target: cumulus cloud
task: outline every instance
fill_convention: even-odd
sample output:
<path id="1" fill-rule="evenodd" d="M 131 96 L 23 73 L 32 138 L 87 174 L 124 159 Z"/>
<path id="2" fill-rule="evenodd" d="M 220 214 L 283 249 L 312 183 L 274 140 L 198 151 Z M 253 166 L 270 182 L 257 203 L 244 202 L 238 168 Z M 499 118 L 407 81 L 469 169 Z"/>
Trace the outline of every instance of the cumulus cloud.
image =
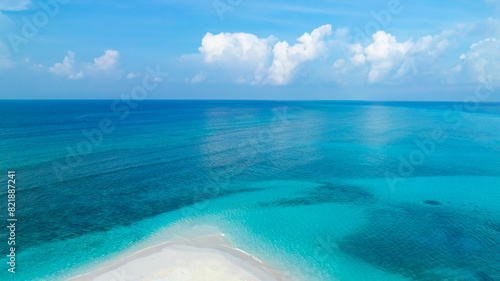
<path id="1" fill-rule="evenodd" d="M 202 40 L 202 45 L 199 49 L 204 61 L 209 64 L 227 69 L 230 75 L 234 81 L 242 78 L 255 83 L 260 83 L 265 75 L 266 67 L 269 63 L 272 55 L 272 46 L 276 40 L 274 37 L 260 38 L 255 35 L 247 33 L 222 33 L 215 35 L 211 33 L 207 33 Z"/>
<path id="2" fill-rule="evenodd" d="M 373 35 L 373 43 L 364 48 L 364 55 L 367 61 L 371 64 L 369 73 L 368 74 L 368 81 L 372 83 L 379 81 L 384 78 L 395 68 L 401 67 L 406 55 L 413 44 L 410 40 L 402 43 L 398 42 L 395 37 L 382 31 L 379 31 Z"/>
<path id="3" fill-rule="evenodd" d="M 457 65 L 449 50 L 458 46 L 457 39 L 463 40 L 463 27 L 454 31 L 444 31 L 439 34 L 401 40 L 388 32 L 380 31 L 373 34 L 368 42 L 352 43 L 355 36 L 346 28 L 332 29 L 331 25 L 324 25 L 300 36 L 294 44 L 273 37 L 263 38 L 247 33 L 224 33 L 216 34 L 208 33 L 203 37 L 199 54 L 190 57 L 195 65 L 201 65 L 205 71 L 191 74 L 185 81 L 195 83 L 204 81 L 209 73 L 221 80 L 229 80 L 235 83 L 265 84 L 282 85 L 293 83 L 298 74 L 316 72 L 317 75 L 308 75 L 309 79 L 332 80 L 343 85 L 370 84 L 392 84 L 415 83 L 422 81 L 437 83 L 476 81 L 480 79 L 500 80 L 500 38 L 500 29 L 496 20 L 488 19 L 481 25 L 491 27 L 486 30 L 493 35 L 479 37 L 484 39 L 472 45 L 468 51 L 461 55 Z M 467 39 L 472 34 L 476 37 L 486 29 L 478 27 L 468 28 Z M 310 63 L 320 61 L 321 63 Z"/>
<path id="4" fill-rule="evenodd" d="M 94 63 L 82 63 L 78 64 L 75 60 L 75 53 L 70 51 L 67 52 L 68 56 L 65 56 L 62 63 L 56 63 L 52 68 L 51 66 L 49 70 L 56 75 L 61 76 L 65 76 L 71 80 L 76 80 L 81 79 L 88 75 L 93 76 L 112 75 L 116 74 L 116 67 L 118 60 L 119 56 L 119 52 L 114 50 L 106 50 L 104 55 L 100 57 L 94 59 Z"/>
<path id="5" fill-rule="evenodd" d="M 96 78 L 109 77 L 119 79 L 120 77 L 119 72 L 117 68 L 118 61 L 120 56 L 118 51 L 114 50 L 107 49 L 102 57 L 94 58 L 93 63 L 84 63 L 84 73 L 89 76 L 98 77 Z"/>
<path id="6" fill-rule="evenodd" d="M 196 84 L 196 83 L 200 83 L 206 80 L 206 73 L 203 71 L 201 72 L 196 75 L 191 79 L 191 83 Z"/>
<path id="7" fill-rule="evenodd" d="M 360 44 L 356 44 L 348 45 L 347 52 L 348 60 L 338 60 L 334 63 L 333 68 L 334 79 L 339 82 L 346 84 L 354 81 L 370 83 L 389 82 L 395 82 L 402 79 L 410 74 L 426 74 L 434 72 L 430 62 L 436 59 L 445 52 L 449 45 L 446 32 L 435 36 L 424 36 L 415 41 L 411 39 L 403 42 L 399 42 L 396 37 L 383 31 L 378 31 L 372 37 L 372 41 L 368 45 L 364 47 Z"/>
<path id="8" fill-rule="evenodd" d="M 306 33 L 297 39 L 298 43 L 291 45 L 284 41 L 277 42 L 277 39 L 273 36 L 266 38 L 260 38 L 255 35 L 247 33 L 222 33 L 215 35 L 208 32 L 202 40 L 202 45 L 199 49 L 204 61 L 209 64 L 216 65 L 229 68 L 233 71 L 234 81 L 238 83 L 255 83 L 286 84 L 290 82 L 293 77 L 294 71 L 301 63 L 314 60 L 326 53 L 327 47 L 326 37 L 332 33 L 331 25 L 324 25 L 314 30 L 310 33 Z"/>
<path id="9" fill-rule="evenodd" d="M 494 38 L 487 38 L 471 45 L 469 50 L 459 57 L 460 61 L 452 70 L 455 74 L 456 81 L 465 81 L 478 82 L 485 81 L 500 82 L 500 39 Z"/>
<path id="10" fill-rule="evenodd" d="M 324 25 L 313 30 L 310 34 L 306 33 L 296 40 L 300 42 L 290 46 L 286 41 L 278 42 L 273 49 L 274 58 L 268 73 L 268 78 L 271 83 L 280 85 L 288 83 L 292 77 L 293 72 L 297 67 L 300 64 L 307 61 L 311 61 L 326 53 L 327 49 L 325 38 L 332 34 L 332 30 L 331 25 Z"/>
<path id="11" fill-rule="evenodd" d="M 61 63 L 56 63 L 52 68 L 51 66 L 49 70 L 56 75 L 61 76 L 66 76 L 68 79 L 73 80 L 83 79 L 84 75 L 82 71 L 76 72 L 75 69 L 75 53 L 70 51 L 67 52 L 68 55 L 64 57 L 63 62 Z"/>
<path id="12" fill-rule="evenodd" d="M 92 68 L 98 70 L 102 70 L 106 71 L 114 68 L 116 65 L 119 58 L 119 52 L 115 50 L 105 50 L 105 54 L 103 56 L 94 59 L 94 64 L 89 66 Z"/>
<path id="13" fill-rule="evenodd" d="M 450 33 L 446 32 L 433 36 L 429 35 L 414 40 L 398 41 L 396 37 L 383 31 L 379 31 L 372 35 L 371 41 L 363 45 L 359 43 L 353 44 L 349 42 L 352 38 L 347 28 L 340 28 L 334 31 L 331 25 L 324 25 L 315 29 L 310 33 L 305 33 L 297 39 L 298 42 L 292 45 L 285 41 L 277 41 L 274 37 L 260 38 L 252 34 L 242 33 L 222 33 L 215 35 L 207 33 L 202 41 L 202 45 L 199 49 L 205 64 L 226 68 L 233 81 L 237 83 L 252 83 L 281 85 L 290 84 L 298 73 L 297 69 L 307 62 L 318 60 L 328 55 L 336 58 L 333 64 L 332 73 L 333 79 L 342 84 L 375 83 L 392 83 L 404 80 L 417 74 L 426 75 L 430 77 L 439 70 L 429 62 L 438 60 L 449 47 L 448 37 Z M 335 47 L 343 50 L 342 54 L 334 54 Z"/>
<path id="14" fill-rule="evenodd" d="M 207 33 L 202 40 L 202 45 L 199 49 L 200 53 L 202 53 L 205 61 L 210 63 L 215 62 L 229 62 L 233 60 L 237 60 L 247 62 L 261 61 L 265 59 L 269 56 L 271 50 L 269 44 L 274 38 L 259 38 L 255 35 L 247 33 L 222 33 L 215 35 L 211 33 Z"/>
<path id="15" fill-rule="evenodd" d="M 63 62 L 61 63 L 57 63 L 52 67 L 50 69 L 51 72 L 57 75 L 66 75 L 73 72 L 74 62 L 74 56 L 75 56 L 74 52 L 68 51 L 68 55 L 64 57 Z"/>

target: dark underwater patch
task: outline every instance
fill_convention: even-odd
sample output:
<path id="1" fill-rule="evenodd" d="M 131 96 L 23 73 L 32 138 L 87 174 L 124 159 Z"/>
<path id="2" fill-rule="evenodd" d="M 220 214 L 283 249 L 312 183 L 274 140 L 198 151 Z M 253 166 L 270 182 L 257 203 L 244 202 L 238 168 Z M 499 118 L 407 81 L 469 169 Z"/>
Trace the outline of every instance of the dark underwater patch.
<path id="1" fill-rule="evenodd" d="M 370 221 L 363 229 L 344 238 L 338 245 L 341 250 L 350 255 L 389 272 L 403 275 L 416 280 L 466 280 L 500 280 L 500 235 L 493 232 L 483 231 L 487 226 L 475 218 L 452 212 L 443 211 L 439 209 L 426 209 L 420 208 L 416 205 L 411 205 L 394 210 L 375 210 L 370 217 Z"/>
<path id="2" fill-rule="evenodd" d="M 437 201 L 431 200 L 425 200 L 424 203 L 431 205 L 441 205 L 441 203 Z"/>
<path id="3" fill-rule="evenodd" d="M 325 183 L 318 187 L 298 198 L 285 198 L 269 202 L 264 202 L 258 205 L 264 207 L 289 206 L 312 205 L 328 203 L 352 203 L 367 204 L 374 203 L 376 200 L 373 195 L 360 186 L 352 185 L 346 185 L 329 183 Z"/>
<path id="4" fill-rule="evenodd" d="M 150 164 L 147 170 L 133 173 L 127 169 L 98 174 L 91 174 L 60 182 L 56 181 L 49 183 L 42 187 L 31 186 L 20 191 L 19 203 L 25 207 L 18 212 L 24 223 L 19 225 L 18 232 L 24 234 L 19 238 L 22 243 L 17 251 L 21 252 L 27 248 L 39 245 L 46 242 L 69 239 L 93 232 L 106 232 L 116 227 L 129 225 L 145 219 L 200 203 L 240 193 L 249 193 L 263 190 L 259 188 L 254 188 L 227 186 L 218 186 L 209 179 L 203 184 L 193 184 L 190 176 L 194 177 L 198 174 L 185 173 L 167 176 L 163 170 L 164 163 Z M 0 239 L 6 239 L 8 232 L 1 232 Z M 165 175 L 164 177 L 150 178 L 147 173 L 154 175 Z M 198 211 L 203 213 L 203 208 Z"/>

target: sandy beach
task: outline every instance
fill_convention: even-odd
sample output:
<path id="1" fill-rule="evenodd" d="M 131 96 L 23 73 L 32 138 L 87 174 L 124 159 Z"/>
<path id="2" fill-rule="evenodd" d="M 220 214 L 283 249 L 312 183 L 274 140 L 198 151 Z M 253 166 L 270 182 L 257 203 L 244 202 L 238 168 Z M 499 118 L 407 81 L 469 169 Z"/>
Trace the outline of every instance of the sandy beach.
<path id="1" fill-rule="evenodd" d="M 95 271 L 69 279 L 75 281 L 91 280 L 96 281 L 125 280 L 154 280 L 187 281 L 201 280 L 206 281 L 235 281 L 239 280 L 252 281 L 262 280 L 269 281 L 285 280 L 280 273 L 269 268 L 258 259 L 243 251 L 231 246 L 230 241 L 222 234 L 213 234 L 189 239 L 180 238 L 141 250 L 133 254 L 119 259 L 109 265 Z"/>

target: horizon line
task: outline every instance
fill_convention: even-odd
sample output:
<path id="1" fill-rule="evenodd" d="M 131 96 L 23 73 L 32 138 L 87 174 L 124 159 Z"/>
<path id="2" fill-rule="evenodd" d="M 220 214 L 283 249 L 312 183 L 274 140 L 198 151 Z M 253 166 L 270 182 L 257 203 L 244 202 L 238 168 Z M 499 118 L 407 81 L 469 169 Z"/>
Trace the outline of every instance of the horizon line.
<path id="1" fill-rule="evenodd" d="M 446 103 L 467 102 L 463 100 L 352 100 L 330 99 L 310 99 L 312 100 L 304 99 L 279 99 L 275 100 L 271 99 L 146 99 L 139 102 L 150 101 L 233 101 L 246 102 L 244 101 L 253 102 L 311 102 L 358 102 L 381 103 L 400 103 L 404 102 L 409 103 Z M 30 98 L 22 99 L 0 99 L 0 103 L 2 101 L 107 101 L 122 100 L 120 99 L 113 99 L 109 98 L 103 99 L 28 99 Z M 478 101 L 479 104 L 493 104 L 500 103 L 500 100 L 496 101 Z"/>

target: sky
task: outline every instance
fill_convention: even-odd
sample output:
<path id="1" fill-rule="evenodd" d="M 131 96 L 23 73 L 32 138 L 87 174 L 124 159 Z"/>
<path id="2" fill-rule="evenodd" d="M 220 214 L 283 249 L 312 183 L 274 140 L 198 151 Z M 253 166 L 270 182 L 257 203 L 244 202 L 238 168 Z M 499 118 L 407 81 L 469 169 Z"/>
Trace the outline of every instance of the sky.
<path id="1" fill-rule="evenodd" d="M 500 0 L 382 0 L 318 0 L 314 1 L 212 0 L 195 1 L 183 0 L 105 1 L 83 0 L 0 0 L 0 99 L 114 99 L 127 96 L 155 99 L 206 99 L 331 100 L 461 101 L 475 95 L 480 87 L 491 89 L 500 88 Z M 498 95 L 481 96 L 481 101 L 500 101 Z"/>

